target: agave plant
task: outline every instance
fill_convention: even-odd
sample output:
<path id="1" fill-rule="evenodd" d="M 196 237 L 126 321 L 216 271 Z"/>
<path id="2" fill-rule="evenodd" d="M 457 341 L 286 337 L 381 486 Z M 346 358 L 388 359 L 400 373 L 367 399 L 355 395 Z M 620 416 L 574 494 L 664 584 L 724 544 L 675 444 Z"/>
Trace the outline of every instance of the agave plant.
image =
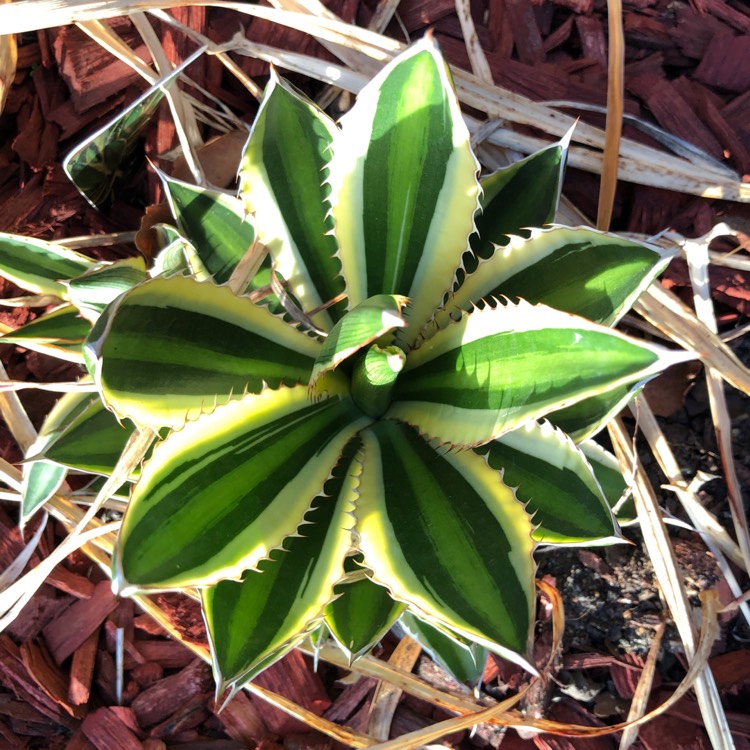
<path id="1" fill-rule="evenodd" d="M 369 83 L 338 125 L 278 75 L 269 82 L 243 156 L 237 196 L 162 177 L 176 221 L 155 271 L 88 266 L 78 257 L 48 276 L 51 292 L 67 302 L 55 315 L 87 309 L 92 329 L 41 343 L 84 357 L 101 400 L 75 394 L 51 416 L 30 465 L 49 471 L 63 464 L 107 474 L 133 428 L 162 431 L 158 442 L 134 479 L 114 558 L 113 584 L 118 593 L 196 588 L 200 591 L 219 691 L 238 688 L 323 625 L 353 659 L 367 652 L 397 620 L 462 678 L 473 673 L 459 654 L 479 655 L 486 648 L 533 670 L 530 654 L 535 595 L 534 545 L 610 543 L 621 535 L 611 507 L 625 487 L 613 458 L 589 439 L 649 379 L 683 356 L 623 335 L 612 328 L 669 260 L 661 250 L 590 229 L 553 226 L 568 143 L 557 144 L 482 179 L 446 64 L 429 37 L 406 50 Z M 265 247 L 269 260 L 244 283 L 248 259 L 260 260 Z M 94 283 L 105 273 L 124 281 L 125 287 Z"/>

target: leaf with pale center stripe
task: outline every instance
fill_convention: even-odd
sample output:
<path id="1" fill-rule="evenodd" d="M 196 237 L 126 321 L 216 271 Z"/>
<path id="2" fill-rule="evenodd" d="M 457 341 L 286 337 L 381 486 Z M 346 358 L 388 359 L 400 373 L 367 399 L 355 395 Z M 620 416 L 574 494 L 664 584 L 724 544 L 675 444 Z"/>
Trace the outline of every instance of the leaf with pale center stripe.
<path id="1" fill-rule="evenodd" d="M 577 544 L 588 543 L 609 544 L 620 540 L 619 531 L 603 492 L 585 456 L 566 435 L 547 422 L 540 424 L 532 421 L 477 449 L 481 455 L 486 455 L 489 465 L 502 473 L 503 481 L 517 489 L 516 494 L 532 515 L 535 526 L 534 539 L 538 542 L 548 544 Z"/>
<path id="2" fill-rule="evenodd" d="M 65 305 L 43 314 L 31 322 L 15 330 L 0 337 L 0 343 L 16 345 L 61 359 L 83 365 L 84 359 L 82 347 L 85 339 L 91 330 L 91 324 L 80 316 L 79 311 L 71 305 Z"/>
<path id="3" fill-rule="evenodd" d="M 90 369 L 100 387 L 103 400 L 119 414 L 141 425 L 178 427 L 233 396 L 239 397 L 246 390 L 257 393 L 265 383 L 270 386 L 307 382 L 320 347 L 318 342 L 247 299 L 235 296 L 228 288 L 179 276 L 152 279 L 124 295 L 101 316 L 86 342 L 85 351 Z"/>
<path id="4" fill-rule="evenodd" d="M 336 587 L 337 598 L 330 602 L 325 609 L 325 621 L 331 633 L 351 662 L 366 653 L 380 641 L 404 611 L 405 604 L 393 600 L 386 588 L 377 585 L 367 578 L 363 577 L 352 581 L 345 581 Z M 351 562 L 354 558 L 348 558 L 346 570 L 350 574 L 357 572 L 364 575 L 362 566 Z"/>
<path id="5" fill-rule="evenodd" d="M 46 459 L 68 467 L 104 475 L 110 475 L 135 428 L 130 420 L 120 421 L 97 399 L 65 426 L 44 449 L 41 455 Z"/>
<path id="6" fill-rule="evenodd" d="M 26 461 L 22 467 L 23 477 L 21 512 L 21 528 L 38 509 L 53 495 L 63 480 L 67 472 L 66 468 L 47 460 L 35 460 L 36 456 L 62 432 L 66 424 L 71 421 L 96 399 L 95 393 L 69 393 L 62 396 L 47 415 L 39 431 L 37 438 L 28 448 L 25 453 Z"/>
<path id="7" fill-rule="evenodd" d="M 344 574 L 344 558 L 350 547 L 354 521 L 352 513 L 356 492 L 358 465 L 351 472 L 352 460 L 351 455 L 337 466 L 322 495 L 316 498 L 296 534 L 285 541 L 283 550 L 274 550 L 269 558 L 260 562 L 257 571 L 246 571 L 242 581 L 223 581 L 202 591 L 202 604 L 212 651 L 213 668 L 219 696 L 229 686 L 233 694 L 270 663 L 269 657 L 278 658 L 293 647 L 322 618 L 324 609 L 334 596 L 334 585 Z"/>
<path id="8" fill-rule="evenodd" d="M 366 346 L 390 332 L 406 325 L 402 311 L 408 300 L 398 295 L 377 295 L 363 302 L 338 321 L 324 341 L 314 367 L 310 382 L 311 389 L 320 376 L 334 369 L 345 360 Z"/>
<path id="9" fill-rule="evenodd" d="M 153 457 L 144 466 L 124 518 L 116 552 L 114 578 L 119 592 L 209 585 L 225 578 L 239 578 L 246 569 L 253 568 L 296 529 L 323 487 L 349 439 L 370 422 L 345 396 L 346 380 L 328 376 L 329 397 L 313 404 L 308 399 L 306 385 L 262 391 L 228 403 L 171 435 L 154 450 Z"/>
<path id="10" fill-rule="evenodd" d="M 305 312 L 311 311 L 339 296 L 343 290 L 339 260 L 335 257 L 337 248 L 328 200 L 329 186 L 324 184 L 331 143 L 338 132 L 335 123 L 313 103 L 273 71 L 245 149 L 239 173 L 241 197 L 248 212 L 256 216 L 260 241 L 268 248 L 278 272 L 288 283 L 290 292 L 301 304 Z M 345 305 L 339 304 L 312 316 L 313 323 L 327 331 L 345 310 Z"/>
<path id="11" fill-rule="evenodd" d="M 513 492 L 483 459 L 472 452 L 438 453 L 411 428 L 384 418 L 360 434 L 363 444 L 360 495 L 356 510 L 360 548 L 376 582 L 387 587 L 396 599 L 408 602 L 410 608 L 505 657 L 527 667 L 535 589 L 530 518 Z"/>
<path id="12" fill-rule="evenodd" d="M 350 309 L 370 297 L 380 293 L 405 295 L 414 302 L 408 316 L 409 328 L 399 332 L 398 339 L 410 344 L 449 288 L 474 227 L 473 216 L 478 206 L 477 163 L 469 145 L 469 136 L 457 101 L 448 69 L 434 41 L 426 36 L 388 65 L 363 89 L 351 110 L 342 119 L 342 130 L 335 140 L 330 168 L 331 200 Z"/>
<path id="13" fill-rule="evenodd" d="M 658 247 L 629 240 L 592 229 L 556 226 L 548 229 L 533 229 L 528 239 L 514 235 L 504 247 L 497 247 L 490 259 L 480 261 L 475 271 L 466 277 L 447 305 L 470 310 L 471 304 L 489 296 L 503 296 L 511 299 L 522 298 L 531 303 L 540 303 L 608 325 L 614 325 L 630 308 L 637 298 L 664 269 L 674 253 L 665 251 Z"/>
<path id="14" fill-rule="evenodd" d="M 85 273 L 66 282 L 67 296 L 78 309 L 83 317 L 91 323 L 95 323 L 104 308 L 122 294 L 148 278 L 145 261 L 139 257 L 118 260 L 112 263 L 100 264 Z"/>
<path id="15" fill-rule="evenodd" d="M 646 344 L 582 318 L 539 305 L 533 306 L 523 301 L 516 304 L 497 304 L 466 313 L 407 354 L 406 366 L 395 385 L 393 402 L 385 415 L 411 424 L 429 436 L 456 446 L 476 446 L 497 437 L 530 420 L 620 385 L 654 376 L 671 364 L 693 357 Z"/>
<path id="16" fill-rule="evenodd" d="M 34 238 L 21 236 L 0 232 L 0 275 L 22 288 L 36 294 L 65 298 L 65 287 L 59 282 L 78 276 L 94 266 L 95 261 L 58 244 Z"/>
<path id="17" fill-rule="evenodd" d="M 242 200 L 220 191 L 196 186 L 170 177 L 158 171 L 173 213 L 181 231 L 195 249 L 205 270 L 218 285 L 228 281 L 233 271 L 255 240 L 255 229 L 252 217 L 247 215 Z"/>

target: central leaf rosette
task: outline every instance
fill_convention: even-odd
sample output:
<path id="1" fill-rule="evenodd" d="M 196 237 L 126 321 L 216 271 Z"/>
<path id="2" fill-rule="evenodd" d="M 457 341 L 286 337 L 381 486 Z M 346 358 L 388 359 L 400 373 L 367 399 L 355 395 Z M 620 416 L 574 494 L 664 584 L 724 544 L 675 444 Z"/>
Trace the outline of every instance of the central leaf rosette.
<path id="1" fill-rule="evenodd" d="M 567 544 L 613 541 L 619 533 L 602 486 L 623 490 L 621 478 L 599 449 L 572 440 L 543 417 L 571 427 L 582 442 L 648 379 L 681 358 L 610 329 L 668 260 L 660 250 L 585 229 L 521 230 L 551 221 L 557 203 L 565 143 L 482 181 L 446 64 L 429 38 L 406 50 L 367 85 L 339 126 L 275 74 L 267 89 L 243 157 L 239 200 L 164 177 L 165 187 L 184 234 L 206 238 L 211 221 L 189 221 L 191 204 L 215 201 L 222 209 L 219 243 L 235 238 L 241 254 L 257 238 L 269 250 L 272 267 L 292 301 L 256 304 L 222 284 L 234 268 L 224 245 L 201 256 L 201 243 L 186 248 L 189 259 L 200 255 L 200 274 L 157 277 L 136 286 L 105 308 L 86 341 L 87 362 L 108 408 L 138 425 L 171 430 L 142 467 L 118 536 L 113 578 L 119 593 L 199 587 L 219 686 L 237 689 L 324 622 L 351 657 L 367 651 L 396 619 L 443 655 L 453 647 L 475 664 L 452 667 L 473 672 L 484 647 L 532 669 L 529 659 L 535 593 L 533 552 L 536 541 Z"/>

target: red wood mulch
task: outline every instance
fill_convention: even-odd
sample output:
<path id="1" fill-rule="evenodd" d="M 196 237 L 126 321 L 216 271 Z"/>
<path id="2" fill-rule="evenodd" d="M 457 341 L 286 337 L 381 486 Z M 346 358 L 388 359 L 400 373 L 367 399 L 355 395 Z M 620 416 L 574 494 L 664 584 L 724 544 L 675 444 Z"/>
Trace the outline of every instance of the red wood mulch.
<path id="1" fill-rule="evenodd" d="M 54 573 L 0 639 L 0 748 L 41 748 L 75 750 L 145 749 L 224 750 L 249 747 L 328 748 L 333 742 L 257 699 L 241 694 L 218 715 L 214 709 L 211 670 L 126 601 L 116 601 L 103 574 L 82 555 L 73 555 Z M 142 174 L 104 215 L 89 207 L 63 175 L 60 164 L 69 149 L 143 90 L 140 78 L 73 27 L 26 34 L 19 41 L 18 73 L 0 121 L 0 229 L 48 238 L 137 229 L 145 207 L 159 200 L 157 181 Z M 742 0 L 625 0 L 627 112 L 655 122 L 750 178 L 750 10 Z M 476 0 L 471 6 L 495 82 L 536 100 L 569 100 L 604 106 L 606 99 L 606 2 L 599 0 Z M 726 218 L 750 235 L 750 211 L 745 207 L 623 183 L 617 193 L 613 228 L 650 233 L 670 226 L 687 235 L 699 235 Z M 333 720 L 363 729 L 375 684 L 369 679 L 346 685 L 336 680 L 344 675 L 324 665 L 315 674 L 305 658 L 294 652 L 256 681 Z M 554 703 L 546 714 L 559 720 L 593 724 L 623 716 L 643 665 L 643 659 L 590 652 L 563 654 L 562 667 L 572 673 L 592 671 L 606 684 L 611 707 L 595 711 L 569 697 Z M 316 42 L 298 33 L 222 10 L 194 8 L 175 12 L 181 20 L 219 42 L 233 35 L 241 21 L 251 39 L 325 56 Z M 750 748 L 750 650 L 715 655 L 712 663 L 738 747 Z M 469 68 L 453 0 L 401 0 L 400 21 L 413 39 L 431 25 L 452 63 Z M 666 716 L 642 729 L 637 748 L 708 748 L 694 702 L 688 698 Z M 545 736 L 526 739 L 484 728 L 471 737 L 465 733 L 449 738 L 451 745 L 566 750 L 616 748 L 613 737 L 584 741 Z M 250 121 L 257 106 L 211 57 L 192 66 L 190 75 Z M 3 348 L 1 357 L 12 379 L 70 379 L 75 369 L 16 348 Z M 721 270 L 715 274 L 716 294 L 725 324 L 735 324 L 748 314 L 749 280 L 744 272 Z M 444 718 L 430 706 L 407 696 L 395 712 L 394 736 Z M 565 191 L 585 213 L 596 216 L 598 178 L 570 170 Z M 22 549 L 13 507 L 0 508 L 0 569 L 4 569 Z M 195 606 L 172 596 L 160 598 L 189 638 L 201 640 L 204 628 Z M 147 135 L 146 152 L 153 157 L 174 146 L 174 128 L 164 114 Z M 346 20 L 366 24 L 376 0 L 332 0 L 328 5 Z M 485 686 L 499 698 L 519 678 L 494 659 L 485 674 Z M 114 653 L 117 628 L 125 632 L 123 696 L 118 704 Z M 23 394 L 22 399 L 37 427 L 54 397 Z M 168 53 L 180 58 L 191 45 L 167 28 L 161 32 Z M 0 313 L 0 321 L 17 327 L 40 311 L 12 309 Z M 5 426 L 0 424 L 0 455 L 15 462 L 20 456 Z M 148 60 L 128 20 L 119 19 L 111 25 Z M 51 523 L 44 533 L 40 554 L 48 554 L 63 531 Z M 246 72 L 262 81 L 267 66 L 250 58 L 238 58 Z M 130 251 L 125 246 L 91 251 L 109 260 Z M 668 272 L 673 285 L 685 284 L 683 270 L 677 264 Z M 627 125 L 625 134 L 649 143 L 649 139 Z M 581 117 L 601 125 L 602 116 L 582 111 Z M 393 22 L 388 32 L 403 39 L 402 29 Z M 656 686 L 655 694 L 668 695 L 670 684 Z M 4 297 L 20 293 L 3 282 Z"/>

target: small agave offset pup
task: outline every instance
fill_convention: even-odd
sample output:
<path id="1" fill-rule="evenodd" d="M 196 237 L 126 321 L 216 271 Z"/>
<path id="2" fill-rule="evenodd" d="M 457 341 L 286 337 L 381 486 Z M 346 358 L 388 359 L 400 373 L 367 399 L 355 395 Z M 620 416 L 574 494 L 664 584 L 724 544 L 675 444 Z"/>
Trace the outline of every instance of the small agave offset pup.
<path id="1" fill-rule="evenodd" d="M 272 76 L 242 159 L 239 197 L 162 177 L 175 217 L 171 258 L 96 313 L 83 350 L 103 404 L 126 426 L 159 430 L 162 437 L 134 480 L 115 553 L 113 583 L 118 593 L 199 588 L 219 692 L 236 690 L 307 637 L 331 634 L 352 659 L 368 652 L 397 620 L 460 679 L 477 680 L 487 649 L 533 670 L 530 659 L 535 600 L 535 545 L 612 543 L 621 533 L 612 510 L 626 487 L 613 458 L 589 439 L 650 378 L 686 356 L 640 342 L 611 329 L 669 260 L 662 250 L 589 229 L 544 226 L 554 220 L 567 144 L 555 145 L 481 179 L 449 73 L 436 44 L 429 37 L 404 51 L 366 86 L 339 126 L 283 79 Z M 76 430 L 87 419 L 105 419 L 126 435 L 98 400 L 67 422 L 58 416 L 40 464 L 84 465 L 73 460 Z M 268 249 L 274 274 L 289 295 L 260 297 L 264 268 L 236 293 L 236 264 L 256 239 Z M 91 280 L 104 266 L 79 277 Z"/>

